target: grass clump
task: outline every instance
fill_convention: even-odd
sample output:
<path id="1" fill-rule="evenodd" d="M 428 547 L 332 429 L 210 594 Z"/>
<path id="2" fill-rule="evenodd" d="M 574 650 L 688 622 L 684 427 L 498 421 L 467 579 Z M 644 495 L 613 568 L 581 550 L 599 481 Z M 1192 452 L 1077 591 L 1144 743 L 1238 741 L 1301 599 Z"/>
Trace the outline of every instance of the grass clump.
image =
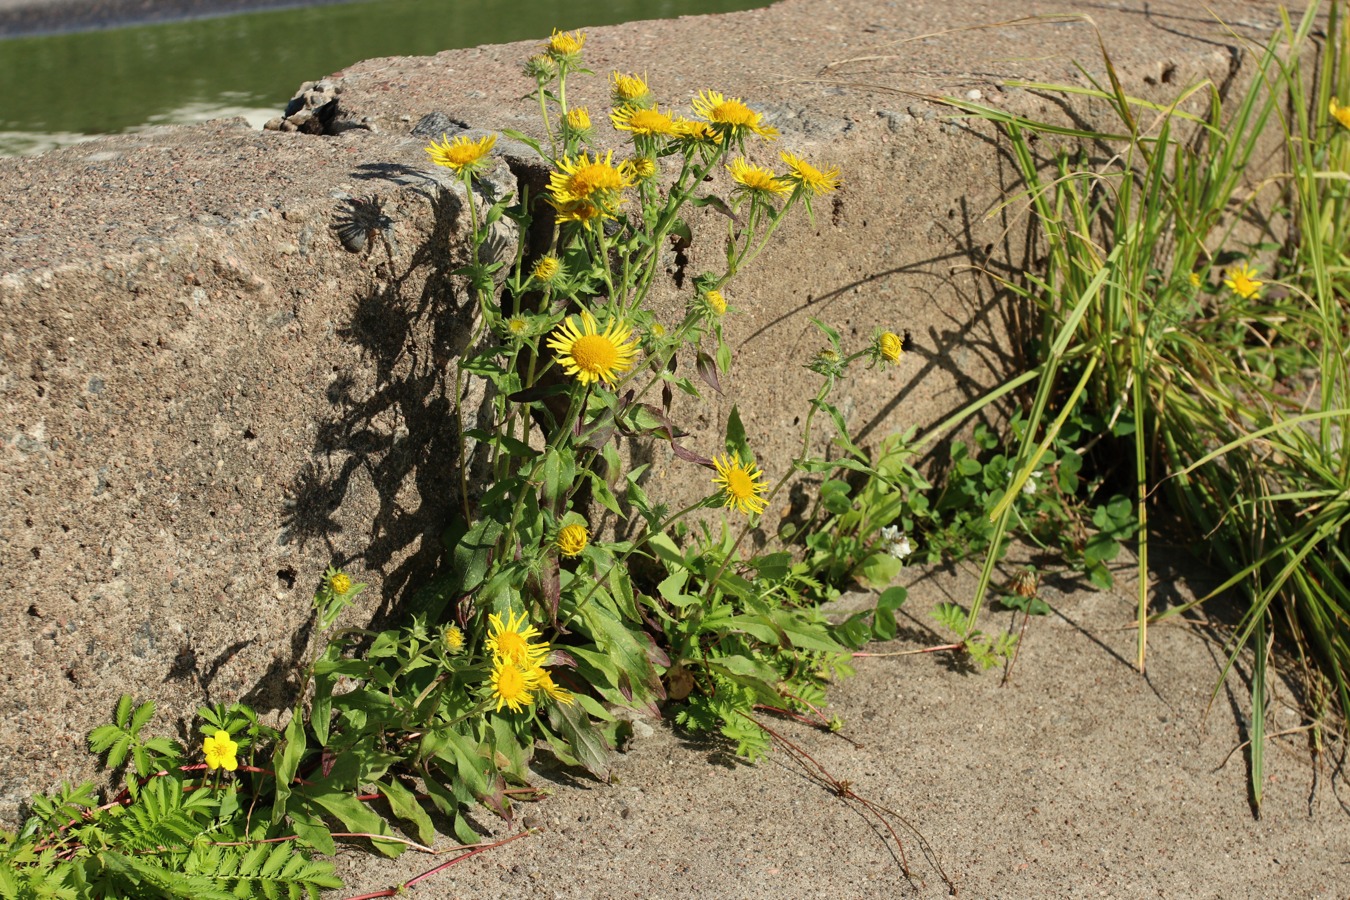
<path id="1" fill-rule="evenodd" d="M 1026 341 L 1034 368 L 1021 382 L 1035 384 L 1009 463 L 1011 482 L 991 512 L 992 531 L 980 589 L 967 616 L 972 627 L 1016 516 L 1013 501 L 1038 471 L 1065 469 L 1065 436 L 1084 470 L 1120 495 L 1108 504 L 1118 535 L 1131 517 L 1139 523 L 1138 667 L 1144 669 L 1149 624 L 1192 608 L 1151 609 L 1148 576 L 1149 513 L 1162 513 L 1229 576 L 1210 596 L 1234 591 L 1244 599 L 1224 674 L 1247 648 L 1253 661 L 1250 749 L 1253 805 L 1259 812 L 1274 629 L 1285 633 L 1304 691 L 1313 743 L 1319 747 L 1333 708 L 1350 709 L 1350 454 L 1342 437 L 1350 421 L 1350 326 L 1346 212 L 1350 134 L 1347 23 L 1340 3 L 1330 6 L 1328 41 L 1313 77 L 1311 36 L 1322 7 L 1313 3 L 1296 22 L 1287 16 L 1265 47 L 1242 46 L 1254 64 L 1242 90 L 1228 98 L 1208 79 L 1191 85 L 1168 103 L 1128 96 L 1104 50 L 1102 78 L 1083 70 L 1088 87 L 1021 83 L 1012 86 L 1105 106 L 1111 124 L 1097 129 L 1037 121 L 959 99 L 943 102 L 1000 126 L 1026 189 L 1008 204 L 1027 204 L 1044 252 L 1045 265 L 1004 283 L 1035 310 L 1039 330 Z M 1252 165 L 1272 137 L 1283 150 L 1284 169 L 1253 185 Z M 1042 157 L 1038 137 L 1069 139 L 1074 147 Z"/>

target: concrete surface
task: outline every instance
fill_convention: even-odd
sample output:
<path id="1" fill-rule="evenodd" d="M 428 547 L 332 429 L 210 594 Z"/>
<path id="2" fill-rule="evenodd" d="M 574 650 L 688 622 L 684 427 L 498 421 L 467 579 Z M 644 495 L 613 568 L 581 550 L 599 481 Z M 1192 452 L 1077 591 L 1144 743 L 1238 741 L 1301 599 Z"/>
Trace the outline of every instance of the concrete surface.
<path id="1" fill-rule="evenodd" d="M 331 136 L 257 132 L 234 120 L 113 137 L 0 165 L 0 413 L 0 651 L 8 662 L 0 688 L 0 816 L 10 820 L 31 793 L 93 775 L 82 742 L 125 690 L 157 701 L 170 732 L 201 703 L 244 698 L 268 711 L 288 708 L 306 649 L 309 598 L 325 565 L 342 564 L 371 586 L 353 624 L 392 614 L 442 559 L 439 536 L 451 495 L 448 364 L 467 334 L 456 286 L 442 274 L 456 262 L 457 202 L 429 173 L 415 122 L 438 111 L 483 129 L 537 129 L 520 66 L 532 43 L 358 63 L 336 74 L 344 121 L 370 124 Z M 1010 303 L 975 266 L 1004 272 L 1023 263 L 1024 220 L 983 215 L 1013 185 L 989 130 L 947 120 L 922 94 L 968 95 L 1036 115 L 1055 114 L 1049 100 L 998 85 L 1001 79 L 1075 80 L 1074 59 L 1098 68 L 1096 34 L 1086 21 L 998 22 L 1065 9 L 1047 2 L 877 3 L 864 0 L 790 0 L 761 11 L 594 29 L 585 49 L 598 78 L 571 86 L 571 100 L 603 108 L 609 70 L 646 72 L 658 97 L 681 108 L 704 87 L 747 99 L 783 132 L 779 147 L 841 168 L 845 184 L 810 224 L 795 222 L 726 295 L 739 311 L 727 328 L 737 359 L 726 397 L 678 411 L 692 449 L 713 453 L 733 401 L 770 478 L 788 462 L 814 379 L 799 366 L 818 346 L 808 316 L 828 319 L 858 346 L 878 327 L 912 329 L 918 346 L 898 367 L 858 375 L 840 395 L 851 428 L 868 444 L 909 425 L 928 427 L 1017 367 L 1004 332 Z M 830 759 L 889 805 L 923 812 L 920 827 L 977 896 L 1243 895 L 1239 878 L 1207 885 L 1227 868 L 1274 886 L 1289 867 L 1293 896 L 1345 895 L 1344 820 L 1338 802 L 1319 792 L 1306 819 L 1300 774 L 1263 823 L 1249 822 L 1236 763 L 1209 777 L 1235 736 L 1218 718 L 1198 758 L 1191 691 L 1208 692 L 1207 680 L 1177 682 L 1175 726 L 1157 727 L 1157 695 L 1119 664 L 1043 650 L 1019 662 L 1019 688 L 996 692 L 991 678 L 945 682 L 936 663 L 871 662 L 836 702 L 861 698 L 868 754 Z M 519 871 L 592 873 L 591 896 L 707 896 L 723 888 L 730 858 L 751 891 L 830 896 L 884 895 L 896 870 L 868 830 L 778 763 L 724 771 L 659 740 L 626 784 L 656 797 L 655 771 L 672 760 L 669 807 L 645 806 L 629 864 L 581 831 L 514 843 L 548 850 Z M 1166 97 L 1202 76 L 1223 84 L 1245 77 L 1234 36 L 1190 3 L 1125 2 L 1084 6 L 1107 39 L 1127 92 Z M 343 197 L 378 195 L 395 224 L 396 252 L 346 253 L 331 229 Z M 649 489 L 685 499 L 708 491 L 706 475 L 657 450 Z M 1242 36 L 1262 40 L 1278 22 L 1272 4 L 1224 3 L 1215 8 Z M 685 272 L 714 267 L 722 223 L 701 218 Z M 654 301 L 671 316 L 684 302 L 675 259 Z M 602 787 L 543 808 L 546 816 L 627 795 Z M 1072 720 L 1043 741 L 1028 724 L 1063 707 Z M 660 883 L 644 858 L 698 870 Z M 1033 857 L 1042 876 L 1024 891 L 1010 872 Z M 984 770 L 981 741 L 1021 762 Z M 1186 757 L 1190 773 L 1175 789 L 1163 760 Z M 786 796 L 801 799 L 802 830 L 787 832 Z M 716 805 L 733 785 L 765 804 Z M 1204 796 L 1179 814 L 1169 791 Z M 973 741 L 968 769 L 952 748 Z M 719 841 L 743 837 L 737 857 Z M 583 889 L 552 883 L 564 897 Z"/>

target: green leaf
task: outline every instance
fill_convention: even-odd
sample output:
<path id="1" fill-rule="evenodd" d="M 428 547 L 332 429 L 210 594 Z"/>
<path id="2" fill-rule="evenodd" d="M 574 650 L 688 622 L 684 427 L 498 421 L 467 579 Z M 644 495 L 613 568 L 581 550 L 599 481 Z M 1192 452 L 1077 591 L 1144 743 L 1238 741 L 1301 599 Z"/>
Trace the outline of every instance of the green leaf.
<path id="1" fill-rule="evenodd" d="M 274 805 L 272 820 L 274 824 L 279 823 L 286 812 L 286 801 L 291 792 L 292 783 L 307 749 L 306 737 L 302 707 L 297 706 L 284 732 L 283 739 L 276 754 L 274 770 L 276 774 L 276 801 Z"/>
<path id="2" fill-rule="evenodd" d="M 602 735 L 582 709 L 575 704 L 555 703 L 549 706 L 549 722 L 568 743 L 577 762 L 602 781 L 609 781 L 608 748 Z"/>
<path id="3" fill-rule="evenodd" d="M 377 787 L 389 802 L 392 812 L 400 819 L 413 825 L 419 841 L 429 846 L 435 839 L 436 831 L 430 817 L 418 802 L 414 794 L 410 791 L 395 778 L 378 783 Z"/>
<path id="4" fill-rule="evenodd" d="M 737 454 L 742 463 L 747 463 L 753 461 L 748 444 L 745 430 L 737 406 L 733 405 L 727 420 L 725 446 L 727 452 Z"/>
<path id="5" fill-rule="evenodd" d="M 907 600 L 907 589 L 897 586 L 885 590 L 878 598 L 873 617 L 872 633 L 877 640 L 892 640 L 895 636 L 897 631 L 895 612 Z"/>
<path id="6" fill-rule="evenodd" d="M 491 553 L 502 530 L 501 523 L 491 518 L 484 518 L 474 524 L 455 548 L 453 555 L 455 566 L 460 575 L 459 592 L 470 592 L 482 583 L 487 573 Z"/>
<path id="7" fill-rule="evenodd" d="M 903 561 L 886 552 L 876 551 L 869 555 L 854 571 L 854 577 L 866 587 L 877 590 L 886 588 L 904 567 Z"/>

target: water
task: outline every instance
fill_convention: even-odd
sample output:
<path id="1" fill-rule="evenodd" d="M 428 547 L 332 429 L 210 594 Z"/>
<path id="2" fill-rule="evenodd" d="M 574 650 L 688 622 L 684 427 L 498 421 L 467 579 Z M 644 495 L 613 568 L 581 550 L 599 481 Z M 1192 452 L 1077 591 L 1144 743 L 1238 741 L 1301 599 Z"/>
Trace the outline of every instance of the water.
<path id="1" fill-rule="evenodd" d="M 319 78 L 365 58 L 428 55 L 448 49 L 547 37 L 552 28 L 568 29 L 690 14 L 736 11 L 767 5 L 768 0 L 497 0 L 376 0 L 74 33 L 0 40 L 0 155 L 26 155 L 103 134 L 130 131 L 150 125 L 201 121 L 222 116 L 243 115 L 256 126 L 279 113 L 301 82 Z"/>

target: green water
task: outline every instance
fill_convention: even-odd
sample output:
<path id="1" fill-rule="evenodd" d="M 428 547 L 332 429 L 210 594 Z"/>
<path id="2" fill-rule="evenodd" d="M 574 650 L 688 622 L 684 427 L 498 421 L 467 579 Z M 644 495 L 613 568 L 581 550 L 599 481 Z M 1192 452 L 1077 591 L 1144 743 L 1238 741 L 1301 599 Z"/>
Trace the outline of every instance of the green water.
<path id="1" fill-rule="evenodd" d="M 225 115 L 244 115 L 256 125 L 279 113 L 302 81 L 314 80 L 365 58 L 428 55 L 448 49 L 547 37 L 554 27 L 564 30 L 679 15 L 734 11 L 767 5 L 768 0 L 492 0 L 376 0 L 48 36 L 0 40 L 0 156 L 36 152 L 96 134 L 120 132 L 151 124 L 192 122 Z"/>

